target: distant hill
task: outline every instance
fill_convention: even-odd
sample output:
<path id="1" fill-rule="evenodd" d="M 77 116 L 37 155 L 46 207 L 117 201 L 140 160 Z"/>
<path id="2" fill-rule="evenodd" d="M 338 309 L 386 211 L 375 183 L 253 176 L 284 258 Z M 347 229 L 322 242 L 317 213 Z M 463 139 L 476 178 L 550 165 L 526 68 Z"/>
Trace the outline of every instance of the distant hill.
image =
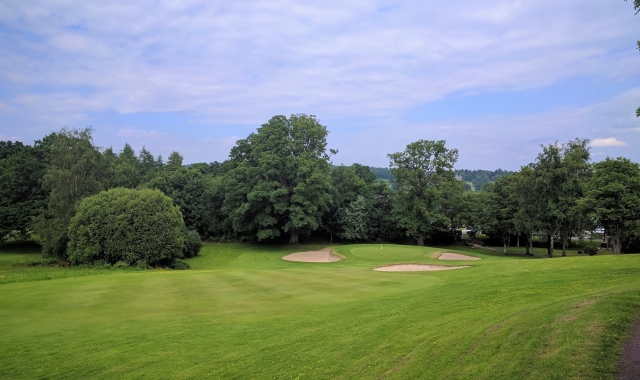
<path id="1" fill-rule="evenodd" d="M 455 174 L 462 180 L 468 183 L 467 190 L 480 191 L 485 184 L 494 181 L 498 178 L 514 172 L 501 169 L 493 170 L 476 170 L 461 169 L 455 170 Z M 372 172 L 375 174 L 377 179 L 386 179 L 392 182 L 394 179 L 389 168 L 375 167 L 371 167 Z"/>
<path id="2" fill-rule="evenodd" d="M 455 174 L 460 177 L 464 182 L 469 182 L 473 185 L 473 189 L 469 190 L 480 191 L 484 185 L 484 184 L 495 181 L 496 179 L 514 172 L 510 171 L 499 169 L 493 171 L 489 170 L 474 170 L 460 169 L 455 171 Z"/>

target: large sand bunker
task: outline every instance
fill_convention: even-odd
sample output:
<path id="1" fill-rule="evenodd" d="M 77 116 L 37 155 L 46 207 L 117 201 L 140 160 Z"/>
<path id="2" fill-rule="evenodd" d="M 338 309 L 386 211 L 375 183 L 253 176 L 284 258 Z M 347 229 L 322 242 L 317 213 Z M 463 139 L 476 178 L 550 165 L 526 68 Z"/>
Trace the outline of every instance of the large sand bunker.
<path id="1" fill-rule="evenodd" d="M 343 258 L 334 254 L 330 248 L 327 248 L 317 251 L 299 252 L 288 255 L 282 258 L 287 261 L 304 262 L 322 263 L 339 261 Z"/>
<path id="2" fill-rule="evenodd" d="M 448 270 L 466 268 L 469 266 L 445 266 L 437 265 L 415 264 L 396 264 L 380 267 L 374 268 L 375 271 L 401 272 L 426 271 L 433 271 Z"/>
<path id="3" fill-rule="evenodd" d="M 481 258 L 466 255 L 455 253 L 448 252 L 444 252 L 437 258 L 440 260 L 481 260 Z"/>

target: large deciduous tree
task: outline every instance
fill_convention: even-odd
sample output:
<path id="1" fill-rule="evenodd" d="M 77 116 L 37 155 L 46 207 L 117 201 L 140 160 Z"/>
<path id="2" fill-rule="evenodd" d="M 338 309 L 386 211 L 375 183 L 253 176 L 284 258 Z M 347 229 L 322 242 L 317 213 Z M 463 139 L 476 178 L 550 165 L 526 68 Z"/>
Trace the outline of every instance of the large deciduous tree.
<path id="1" fill-rule="evenodd" d="M 566 255 L 566 239 L 577 224 L 574 220 L 580 216 L 574 212 L 578 201 L 582 194 L 582 186 L 589 174 L 589 163 L 590 155 L 588 145 L 588 140 L 575 139 L 564 144 L 553 143 L 546 146 L 542 146 L 543 150 L 538 156 L 536 161 L 533 165 L 533 174 L 535 178 L 533 185 L 533 189 L 538 199 L 537 203 L 538 209 L 535 213 L 538 227 L 547 234 L 549 244 L 548 249 L 549 258 L 553 256 L 554 246 L 554 238 L 560 234 L 563 244 L 563 255 Z"/>
<path id="2" fill-rule="evenodd" d="M 622 240 L 626 232 L 637 228 L 640 218 L 640 165 L 625 158 L 612 159 L 608 158 L 594 165 L 594 173 L 588 182 L 586 194 L 580 201 L 580 206 L 585 210 L 602 226 L 611 233 L 612 238 L 613 252 L 619 254 L 622 250 Z"/>
<path id="3" fill-rule="evenodd" d="M 397 199 L 395 203 L 394 213 L 399 225 L 406 230 L 407 236 L 415 236 L 418 245 L 424 245 L 424 238 L 428 235 L 439 225 L 447 225 L 449 220 L 443 213 L 442 207 L 445 199 L 445 191 L 450 183 L 456 181 L 452 168 L 458 158 L 458 150 L 445 148 L 445 141 L 421 140 L 408 144 L 404 151 L 388 155 L 392 173 L 395 178 L 398 189 Z"/>
<path id="4" fill-rule="evenodd" d="M 295 114 L 288 118 L 284 116 L 274 116 L 255 133 L 250 134 L 246 139 L 239 140 L 230 155 L 230 161 L 235 167 L 226 174 L 225 181 L 227 192 L 225 200 L 225 210 L 230 216 L 234 229 L 239 233 L 257 237 L 258 241 L 278 237 L 284 232 L 290 235 L 289 243 L 298 244 L 300 234 L 307 234 L 319 227 L 323 213 L 327 210 L 331 201 L 330 188 L 330 157 L 326 150 L 328 130 L 313 115 Z"/>
<path id="5" fill-rule="evenodd" d="M 47 207 L 38 217 L 34 226 L 40 238 L 44 256 L 62 259 L 67 259 L 66 249 L 68 240 L 68 226 L 71 219 L 75 214 L 82 198 L 98 193 L 105 187 L 106 179 L 106 166 L 104 157 L 92 143 L 92 128 L 78 129 L 63 129 L 46 137 L 48 141 L 48 162 L 43 181 L 44 188 L 50 192 Z"/>

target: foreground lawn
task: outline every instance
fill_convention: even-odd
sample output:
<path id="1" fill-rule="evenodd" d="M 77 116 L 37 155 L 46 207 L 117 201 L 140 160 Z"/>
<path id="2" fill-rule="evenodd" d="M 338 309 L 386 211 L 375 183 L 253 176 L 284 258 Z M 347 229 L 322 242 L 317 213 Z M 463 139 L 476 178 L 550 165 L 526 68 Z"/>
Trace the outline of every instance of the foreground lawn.
<path id="1" fill-rule="evenodd" d="M 619 342 L 640 305 L 640 255 L 570 257 L 550 259 L 510 256 L 479 249 L 424 248 L 388 245 L 357 245 L 333 247 L 348 259 L 332 263 L 292 263 L 280 259 L 290 252 L 322 248 L 316 245 L 299 248 L 228 244 L 204 246 L 201 256 L 189 260 L 192 270 L 113 271 L 84 269 L 11 267 L 10 263 L 36 254 L 0 250 L 0 378 L 278 378 L 398 378 L 541 379 L 610 378 L 616 366 Z M 425 263 L 447 265 L 471 265 L 467 268 L 449 271 L 406 273 L 374 272 L 373 267 L 394 263 Z M 483 258 L 477 261 L 440 261 L 435 258 L 440 251 L 466 253 Z"/>

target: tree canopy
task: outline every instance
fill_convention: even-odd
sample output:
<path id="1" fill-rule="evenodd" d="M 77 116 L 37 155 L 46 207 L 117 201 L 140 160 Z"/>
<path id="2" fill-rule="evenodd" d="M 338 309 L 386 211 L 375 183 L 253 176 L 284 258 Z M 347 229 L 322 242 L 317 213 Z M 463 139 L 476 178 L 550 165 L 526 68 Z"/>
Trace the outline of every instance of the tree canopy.
<path id="1" fill-rule="evenodd" d="M 235 167 L 228 172 L 225 181 L 227 192 L 225 199 L 225 207 L 235 230 L 261 240 L 277 238 L 282 232 L 290 234 L 290 243 L 297 244 L 299 234 L 308 234 L 319 227 L 323 213 L 327 210 L 331 201 L 330 188 L 330 168 L 329 155 L 326 150 L 328 130 L 312 115 L 296 114 L 288 118 L 284 116 L 275 116 L 246 138 L 238 141 L 229 156 Z"/>

